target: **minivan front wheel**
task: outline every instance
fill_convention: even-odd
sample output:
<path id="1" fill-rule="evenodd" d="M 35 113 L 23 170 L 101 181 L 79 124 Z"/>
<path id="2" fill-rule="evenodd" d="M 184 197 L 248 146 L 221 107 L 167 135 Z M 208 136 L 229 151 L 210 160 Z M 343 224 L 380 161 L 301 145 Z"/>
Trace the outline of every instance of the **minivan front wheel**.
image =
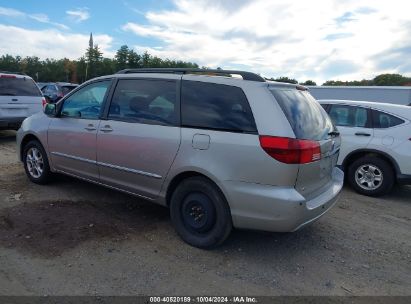
<path id="1" fill-rule="evenodd" d="M 170 203 L 170 213 L 173 224 L 177 232 L 183 240 L 193 246 L 206 249 L 214 247 L 222 243 L 229 235 L 232 229 L 232 223 L 230 209 L 220 189 L 207 179 L 203 177 L 193 177 L 182 181 L 172 195 Z"/>
<path id="2" fill-rule="evenodd" d="M 34 140 L 27 143 L 24 147 L 23 154 L 23 158 L 24 166 L 26 174 L 31 181 L 38 184 L 46 184 L 49 180 L 51 174 L 46 152 L 42 146 L 38 141 Z"/>
<path id="3" fill-rule="evenodd" d="M 365 156 L 353 162 L 348 168 L 348 180 L 351 186 L 359 193 L 371 196 L 378 196 L 386 194 L 392 189 L 394 182 L 394 173 L 390 164 L 381 158 L 374 156 Z"/>

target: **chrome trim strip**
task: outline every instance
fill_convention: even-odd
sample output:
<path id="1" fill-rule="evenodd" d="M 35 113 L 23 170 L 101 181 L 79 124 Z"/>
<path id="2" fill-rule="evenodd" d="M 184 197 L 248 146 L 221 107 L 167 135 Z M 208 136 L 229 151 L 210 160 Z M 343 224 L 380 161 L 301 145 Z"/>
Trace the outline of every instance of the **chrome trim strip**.
<path id="1" fill-rule="evenodd" d="M 79 176 L 75 174 L 69 173 L 63 170 L 60 170 L 56 169 L 55 171 L 72 177 L 77 178 L 81 180 L 95 184 L 101 186 L 129 194 L 135 196 L 140 197 L 140 198 L 152 201 L 154 201 L 154 198 L 152 198 L 145 196 L 129 191 L 123 189 L 108 185 L 109 184 L 102 183 L 94 180 Z"/>
<path id="2" fill-rule="evenodd" d="M 138 170 L 125 167 L 123 167 L 106 163 L 102 162 L 97 162 L 97 164 L 102 166 L 127 172 L 146 176 L 158 179 L 160 179 L 163 177 L 161 176 L 156 174 Z"/>
<path id="3" fill-rule="evenodd" d="M 92 160 L 80 157 L 70 155 L 58 152 L 51 152 L 51 154 L 72 159 L 89 163 L 93 164 L 97 164 L 97 162 Z"/>
<path id="4" fill-rule="evenodd" d="M 107 163 L 94 161 L 89 159 L 84 158 L 70 155 L 58 152 L 51 152 L 51 154 L 76 160 L 85 162 L 102 166 L 127 172 L 146 176 L 158 179 L 162 179 L 162 176 L 156 174 L 143 171 L 115 165 Z"/>

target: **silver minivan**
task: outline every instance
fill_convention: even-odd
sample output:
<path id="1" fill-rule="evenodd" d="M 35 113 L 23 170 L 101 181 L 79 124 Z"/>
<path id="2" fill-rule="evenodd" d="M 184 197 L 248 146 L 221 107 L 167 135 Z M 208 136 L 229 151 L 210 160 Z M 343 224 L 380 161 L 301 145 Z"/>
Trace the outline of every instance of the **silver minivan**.
<path id="1" fill-rule="evenodd" d="M 0 129 L 18 129 L 25 118 L 30 116 L 35 113 L 42 111 L 42 105 L 44 105 L 46 101 L 41 92 L 32 78 L 24 74 L 20 74 L 0 71 Z"/>
<path id="2" fill-rule="evenodd" d="M 340 145 L 340 137 L 326 113 L 303 86 L 266 81 L 258 75 L 249 72 L 218 70 L 175 69 L 138 69 L 121 71 L 116 74 L 90 80 L 74 90 L 56 104 L 47 104 L 44 111 L 25 120 L 17 134 L 18 152 L 30 181 L 41 184 L 48 182 L 52 173 L 62 173 L 128 193 L 168 207 L 174 227 L 183 240 L 196 247 L 209 248 L 222 243 L 234 228 L 240 228 L 284 232 L 294 231 L 319 218 L 335 203 L 343 185 L 343 173 L 336 166 Z"/>

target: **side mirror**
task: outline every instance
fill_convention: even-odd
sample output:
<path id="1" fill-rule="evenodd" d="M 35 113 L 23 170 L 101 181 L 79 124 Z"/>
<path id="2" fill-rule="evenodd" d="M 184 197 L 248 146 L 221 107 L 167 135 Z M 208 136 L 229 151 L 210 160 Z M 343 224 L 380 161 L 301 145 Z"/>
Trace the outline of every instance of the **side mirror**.
<path id="1" fill-rule="evenodd" d="M 49 116 L 56 116 L 56 104 L 51 103 L 47 103 L 44 108 L 44 113 Z"/>

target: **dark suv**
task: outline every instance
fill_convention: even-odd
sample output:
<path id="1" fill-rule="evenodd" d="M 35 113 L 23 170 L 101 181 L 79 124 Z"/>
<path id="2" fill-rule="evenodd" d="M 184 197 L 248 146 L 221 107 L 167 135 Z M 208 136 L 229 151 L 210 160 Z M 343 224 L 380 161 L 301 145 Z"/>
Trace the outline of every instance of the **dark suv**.
<path id="1" fill-rule="evenodd" d="M 59 82 L 55 83 L 49 83 L 41 88 L 43 95 L 50 100 L 48 101 L 53 103 L 58 101 L 59 100 L 68 93 L 78 86 L 78 84 Z"/>

